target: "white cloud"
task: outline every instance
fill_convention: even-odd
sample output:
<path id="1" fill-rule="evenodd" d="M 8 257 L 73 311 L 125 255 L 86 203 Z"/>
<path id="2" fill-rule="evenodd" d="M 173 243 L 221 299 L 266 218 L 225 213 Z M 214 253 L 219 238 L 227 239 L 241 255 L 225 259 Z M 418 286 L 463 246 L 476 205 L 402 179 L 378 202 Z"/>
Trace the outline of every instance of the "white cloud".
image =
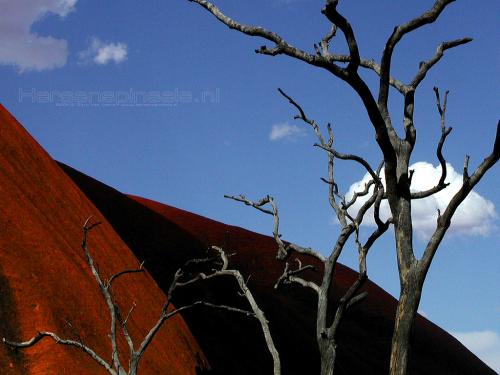
<path id="1" fill-rule="evenodd" d="M 105 65 L 111 62 L 118 64 L 126 60 L 128 52 L 128 48 L 126 44 L 121 42 L 117 43 L 106 43 L 95 37 L 91 39 L 90 46 L 79 54 L 80 62 L 84 64 L 88 64 L 92 63 L 100 65 Z"/>
<path id="2" fill-rule="evenodd" d="M 40 36 L 31 31 L 32 25 L 48 14 L 54 14 L 64 17 L 74 10 L 77 0 L 24 0 L 22 1 L 1 1 L 0 34 L 0 64 L 17 66 L 20 72 L 31 70 L 39 71 L 61 67 L 66 64 L 68 54 L 67 41 L 63 39 L 57 39 L 50 36 Z"/>
<path id="3" fill-rule="evenodd" d="M 272 126 L 271 132 L 269 135 L 269 139 L 272 141 L 283 139 L 287 139 L 292 140 L 304 135 L 305 133 L 304 129 L 296 125 L 289 124 L 288 121 L 284 123 L 279 123 Z"/>
<path id="4" fill-rule="evenodd" d="M 449 332 L 472 352 L 493 369 L 498 372 L 500 372 L 500 335 L 493 331 L 484 331 L 460 332 Z"/>
<path id="5" fill-rule="evenodd" d="M 494 204 L 477 193 L 473 190 L 459 207 L 453 216 L 451 225 L 448 231 L 449 233 L 469 235 L 486 235 L 491 232 L 494 227 L 494 221 L 497 216 Z M 451 165 L 447 164 L 447 177 L 446 182 L 451 183 L 446 189 L 430 197 L 412 201 L 412 208 L 413 228 L 420 239 L 428 238 L 435 230 L 437 218 L 437 210 L 440 209 L 442 213 L 453 196 L 460 189 L 462 182 L 462 176 L 455 171 Z M 411 191 L 419 191 L 429 189 L 437 183 L 441 174 L 440 166 L 435 167 L 426 162 L 418 162 L 409 167 L 415 171 L 412 181 Z M 362 191 L 366 183 L 371 179 L 367 173 L 360 182 L 353 183 L 346 195 L 348 199 L 352 197 L 355 191 Z M 390 215 L 390 210 L 388 204 L 385 200 L 381 206 L 381 218 L 386 220 Z M 363 196 L 350 209 L 350 213 L 356 213 L 367 198 Z M 373 210 L 369 210 L 365 216 L 364 224 L 375 225 L 373 217 Z"/>

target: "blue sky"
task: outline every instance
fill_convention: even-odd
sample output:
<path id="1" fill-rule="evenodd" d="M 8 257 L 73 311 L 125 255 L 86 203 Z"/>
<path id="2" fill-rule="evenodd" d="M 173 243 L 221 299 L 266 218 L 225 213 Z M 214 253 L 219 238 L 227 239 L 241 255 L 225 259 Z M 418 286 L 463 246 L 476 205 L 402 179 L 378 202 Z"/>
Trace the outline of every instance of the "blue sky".
<path id="1" fill-rule="evenodd" d="M 358 98 L 346 85 L 329 74 L 288 58 L 257 55 L 252 51 L 264 42 L 229 30 L 196 5 L 185 0 L 140 2 L 127 0 L 113 3 L 94 0 L 33 0 L 20 2 L 1 1 L 4 15 L 0 21 L 0 100 L 54 158 L 66 163 L 122 191 L 144 196 L 222 221 L 267 234 L 272 230 L 269 218 L 224 199 L 222 195 L 244 193 L 253 199 L 271 193 L 280 205 L 283 237 L 327 252 L 338 231 L 328 205 L 326 188 L 319 178 L 327 174 L 325 155 L 311 145 L 316 142 L 310 129 L 292 119 L 296 111 L 277 93 L 278 86 L 299 101 L 310 117 L 322 124 L 332 122 L 339 151 L 358 153 L 376 165 L 381 155 L 373 140 L 373 132 Z M 446 120 L 454 127 L 443 152 L 459 178 L 465 154 L 470 154 L 472 168 L 490 151 L 498 114 L 499 61 L 498 1 L 490 0 L 475 2 L 469 0 L 452 3 L 435 25 L 425 27 L 404 40 L 395 52 L 393 74 L 405 82 L 413 76 L 420 61 L 431 57 L 440 42 L 470 35 L 474 42 L 447 52 L 441 62 L 428 74 L 416 97 L 417 144 L 412 161 L 436 165 L 435 146 L 439 137 L 439 122 L 432 86 L 451 90 Z M 466 207 L 439 251 L 427 279 L 420 309 L 428 318 L 459 337 L 496 369 L 500 370 L 500 265 L 499 242 L 500 179 L 498 165 L 481 181 L 474 201 Z M 286 39 L 309 52 L 330 28 L 320 11 L 324 2 L 303 0 L 219 1 L 215 3 L 227 14 L 243 22 L 262 25 L 280 33 Z M 433 1 L 344 1 L 339 9 L 353 23 L 363 57 L 379 59 L 383 44 L 394 26 L 417 15 L 432 5 Z M 388 233 L 371 252 L 368 265 L 370 278 L 397 297 L 399 287 L 392 235 Z M 419 208 L 420 237 L 416 241 L 417 252 L 424 247 L 430 215 L 447 199 L 446 195 Z M 344 193 L 364 176 L 363 171 L 354 164 L 338 163 L 337 178 Z M 396 92 L 391 95 L 392 120 L 398 127 L 402 122 L 402 103 Z M 340 260 L 356 269 L 356 253 L 351 243 Z M 419 182 L 431 184 L 432 165 L 424 165 Z M 344 52 L 345 47 L 340 34 L 333 42 L 333 51 Z M 375 90 L 376 78 L 370 72 L 362 75 Z"/>

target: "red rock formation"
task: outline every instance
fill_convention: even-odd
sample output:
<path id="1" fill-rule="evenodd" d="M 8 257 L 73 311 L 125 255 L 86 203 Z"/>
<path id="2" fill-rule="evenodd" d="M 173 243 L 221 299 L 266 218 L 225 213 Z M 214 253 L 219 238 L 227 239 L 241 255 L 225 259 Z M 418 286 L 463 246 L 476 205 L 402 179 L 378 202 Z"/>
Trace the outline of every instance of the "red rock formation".
<path id="1" fill-rule="evenodd" d="M 90 215 L 103 222 L 90 235 L 90 250 L 99 266 L 100 272 L 106 276 L 128 268 L 136 267 L 139 261 L 120 238 L 106 219 L 52 159 L 4 108 L 0 105 L 0 336 L 13 340 L 26 340 L 41 330 L 49 330 L 67 338 L 75 338 L 76 331 L 85 343 L 106 359 L 112 356 L 108 337 L 109 329 L 109 313 L 80 248 L 82 222 Z M 108 373 L 77 349 L 56 344 L 48 338 L 31 348 L 14 351 L 0 343 L 0 374 L 101 374 Z M 154 342 L 147 351 L 140 368 L 142 374 L 195 374 L 195 366 L 203 366 L 204 356 L 181 316 L 167 322 Z M 120 306 L 127 310 L 135 300 L 137 306 L 130 321 L 131 334 L 138 341 L 157 320 L 165 296 L 149 274 L 126 275 L 117 282 L 114 292 Z M 129 353 L 122 344 L 123 353 Z M 74 328 L 69 328 L 68 320 Z"/>

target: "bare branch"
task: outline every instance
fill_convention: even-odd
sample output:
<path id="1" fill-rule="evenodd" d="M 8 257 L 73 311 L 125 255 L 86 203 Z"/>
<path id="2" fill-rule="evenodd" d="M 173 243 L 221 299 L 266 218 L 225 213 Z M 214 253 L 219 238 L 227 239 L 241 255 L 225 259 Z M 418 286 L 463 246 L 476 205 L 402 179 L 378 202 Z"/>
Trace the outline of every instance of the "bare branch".
<path id="1" fill-rule="evenodd" d="M 112 351 L 111 355 L 114 368 L 119 372 L 123 367 L 120 362 L 116 336 L 116 319 L 117 321 L 116 307 L 111 294 L 110 295 L 109 287 L 104 284 L 92 258 L 88 248 L 88 233 L 101 223 L 99 222 L 89 225 L 93 216 L 90 216 L 85 222 L 83 228 L 83 237 L 81 246 L 84 251 L 88 264 L 104 298 L 110 314 L 111 319 L 110 336 Z"/>
<path id="2" fill-rule="evenodd" d="M 242 309 L 236 308 L 232 306 L 218 304 L 214 304 L 209 302 L 204 301 L 200 301 L 199 304 L 206 306 L 223 310 L 226 310 L 232 312 L 236 312 L 244 315 L 250 317 L 256 317 L 254 312 Z"/>
<path id="3" fill-rule="evenodd" d="M 336 196 L 338 196 L 338 186 L 335 182 L 334 173 L 334 157 L 333 153 L 328 152 L 328 170 L 329 180 L 324 182 L 326 182 L 329 184 L 329 192 L 328 196 L 330 205 L 335 212 L 340 224 L 342 228 L 347 226 L 347 222 L 346 217 L 348 214 L 347 209 L 339 205 L 336 200 Z M 329 131 L 329 138 L 328 147 L 332 147 L 334 139 L 333 134 L 330 127 L 328 127 Z M 342 197 L 342 203 L 344 200 Z"/>
<path id="4" fill-rule="evenodd" d="M 372 185 L 376 184 L 375 180 L 371 179 L 366 183 L 364 189 L 361 191 L 355 191 L 351 199 L 347 202 L 343 204 L 343 208 L 346 210 L 350 208 L 357 200 L 359 197 L 366 196 L 369 192 L 370 189 Z M 379 184 L 377 184 L 380 188 L 380 186 L 384 187 L 381 183 L 380 176 L 381 170 L 384 164 L 384 163 L 383 159 L 379 164 L 379 165 L 376 171 L 376 175 L 378 176 Z M 384 198 L 383 196 L 382 199 Z M 380 206 L 380 201 L 379 204 Z"/>
<path id="5" fill-rule="evenodd" d="M 335 347 L 335 333 L 340 322 L 345 309 L 364 298 L 366 293 L 355 295 L 366 279 L 366 250 L 360 258 L 360 277 L 349 289 L 337 308 L 333 324 L 327 329 L 326 322 L 329 290 L 333 277 L 333 270 L 348 238 L 356 229 L 356 233 L 365 213 L 374 204 L 379 206 L 384 194 L 384 189 L 379 174 L 384 163 L 382 161 L 376 173 L 364 159 L 358 156 L 340 153 L 333 149 L 333 131 L 328 125 L 329 139 L 327 144 L 317 123 L 306 115 L 302 107 L 292 98 L 279 88 L 280 94 L 286 98 L 300 113 L 294 117 L 300 119 L 310 125 L 316 133 L 319 143 L 315 145 L 327 151 L 329 163 L 329 179 L 324 181 L 329 184 L 329 198 L 330 204 L 336 213 L 343 229 L 329 258 L 325 260 L 325 269 L 321 286 L 296 276 L 308 268 L 300 265 L 296 270 L 291 270 L 288 261 L 283 273 L 276 283 L 275 288 L 286 283 L 295 283 L 313 289 L 318 295 L 317 337 L 323 337 L 324 332 L 331 346 Z M 352 218 L 347 211 L 348 205 L 342 197 L 342 207 L 337 203 L 338 189 L 334 179 L 334 157 L 346 160 L 353 160 L 359 163 L 368 171 L 372 178 L 365 191 L 368 195 L 369 187 L 375 183 L 377 187 L 371 197 L 361 208 L 356 219 Z M 377 233 L 371 236 L 373 242 L 368 244 L 368 249 L 375 240 L 387 230 L 388 224 L 384 225 L 380 224 Z M 352 205 L 361 193 L 354 196 L 349 205 Z M 347 226 L 346 217 L 353 223 Z M 376 211 L 378 215 L 378 206 Z"/>
<path id="6" fill-rule="evenodd" d="M 89 225 L 92 215 L 85 222 L 83 226 L 83 238 L 81 246 L 87 259 L 87 262 L 99 286 L 99 288 L 108 308 L 111 319 L 110 337 L 111 341 L 111 357 L 115 368 L 119 373 L 123 366 L 122 366 L 118 352 L 118 345 L 116 339 L 116 326 L 117 314 L 116 312 L 117 308 L 114 302 L 108 287 L 104 284 L 94 263 L 94 260 L 90 254 L 88 247 L 88 235 L 90 231 L 100 224 L 100 222 Z"/>
<path id="7" fill-rule="evenodd" d="M 225 198 L 234 200 L 240 202 L 244 203 L 245 205 L 250 206 L 262 212 L 267 214 L 272 215 L 274 214 L 272 210 L 269 210 L 262 207 L 269 203 L 270 203 L 270 199 L 271 197 L 269 195 L 265 197 L 258 201 L 252 201 L 248 199 L 242 194 L 238 196 L 236 196 L 224 195 Z"/>
<path id="8" fill-rule="evenodd" d="M 365 183 L 364 189 L 361 191 L 355 191 L 351 199 L 343 205 L 343 208 L 346 209 L 350 208 L 353 204 L 357 201 L 358 197 L 362 197 L 367 195 L 368 194 L 370 189 L 373 185 L 375 181 L 372 179 Z"/>
<path id="9" fill-rule="evenodd" d="M 309 288 L 313 290 L 317 293 L 319 293 L 319 287 L 315 282 L 307 281 L 301 278 L 296 276 L 301 273 L 308 270 L 315 270 L 315 267 L 311 265 L 302 266 L 300 260 L 296 258 L 299 264 L 297 269 L 293 270 L 290 270 L 289 262 L 285 262 L 285 267 L 283 273 L 275 284 L 274 288 L 278 289 L 281 285 L 286 284 L 296 283 L 304 287 Z"/>
<path id="10" fill-rule="evenodd" d="M 351 62 L 351 55 L 335 54 L 330 53 L 329 49 L 332 38 L 336 36 L 337 29 L 337 25 L 333 24 L 330 30 L 321 41 L 319 44 L 315 44 L 314 47 L 317 55 L 322 57 L 332 64 L 336 62 L 347 63 Z M 368 59 L 360 58 L 359 66 L 373 71 L 380 76 L 380 66 L 372 59 Z M 403 94 L 410 88 L 402 82 L 391 76 L 389 79 L 389 84 Z"/>
<path id="11" fill-rule="evenodd" d="M 368 292 L 363 292 L 351 298 L 347 304 L 346 305 L 346 310 L 347 310 L 354 305 L 360 302 L 368 296 Z"/>
<path id="12" fill-rule="evenodd" d="M 329 45 L 331 41 L 336 35 L 337 30 L 337 26 L 333 24 L 330 30 L 321 41 L 318 45 L 314 45 L 315 48 L 317 53 L 318 54 L 324 57 L 328 57 L 331 56 L 329 50 Z"/>
<path id="13" fill-rule="evenodd" d="M 439 245 L 448 229 L 451 223 L 451 218 L 459 206 L 465 199 L 476 184 L 480 181 L 487 171 L 497 163 L 500 158 L 500 121 L 498 121 L 497 126 L 495 140 L 492 152 L 487 156 L 470 177 L 468 175 L 468 162 L 469 158 L 467 156 L 464 165 L 464 177 L 462 186 L 458 192 L 453 197 L 443 213 L 439 217 L 437 227 L 427 245 L 419 265 L 422 275 L 425 276 Z"/>
<path id="14" fill-rule="evenodd" d="M 321 329 L 325 334 L 329 341 L 336 345 L 336 333 L 346 310 L 355 303 L 360 301 L 367 296 L 367 292 L 356 296 L 357 293 L 367 279 L 366 264 L 366 256 L 369 249 L 363 249 L 359 241 L 359 226 L 354 227 L 351 227 L 352 229 L 350 233 L 355 232 L 355 240 L 358 245 L 359 259 L 359 272 L 358 277 L 356 280 L 344 294 L 340 300 L 335 312 L 334 319 L 329 327 L 326 326 L 326 320 L 323 319 Z M 323 308 L 322 315 L 326 313 L 326 309 L 324 306 Z"/>
<path id="15" fill-rule="evenodd" d="M 60 338 L 56 333 L 50 332 L 41 331 L 35 336 L 29 340 L 24 342 L 16 342 L 10 341 L 4 338 L 2 341 L 7 345 L 13 348 L 25 348 L 33 346 L 45 337 L 49 337 L 53 339 L 56 343 L 64 345 L 76 347 L 88 355 L 96 362 L 107 370 L 110 374 L 115 375 L 119 375 L 109 364 L 90 348 L 84 345 L 80 341 L 69 340 Z"/>
<path id="16" fill-rule="evenodd" d="M 314 120 L 308 118 L 303 109 L 298 103 L 280 88 L 278 88 L 279 93 L 287 99 L 300 113 L 293 118 L 300 119 L 312 127 L 322 148 L 328 152 L 328 161 L 329 181 L 323 179 L 323 181 L 329 184 L 329 201 L 331 206 L 334 210 L 339 221 L 343 227 L 347 225 L 346 218 L 346 211 L 342 209 L 335 199 L 338 194 L 338 187 L 334 179 L 334 153 L 331 151 L 334 140 L 333 132 L 330 125 L 328 125 L 329 140 L 326 143 L 319 126 Z"/>
<path id="17" fill-rule="evenodd" d="M 328 152 L 332 153 L 336 158 L 343 160 L 347 160 L 354 161 L 358 163 L 363 166 L 373 179 L 376 183 L 381 183 L 380 179 L 373 169 L 365 159 L 359 156 L 352 154 L 347 154 L 341 153 L 337 151 L 330 147 L 326 147 L 319 144 L 315 144 L 315 146 L 323 149 Z"/>
<path id="18" fill-rule="evenodd" d="M 308 124 L 313 128 L 320 143 L 314 145 L 323 149 L 328 152 L 332 154 L 336 157 L 343 160 L 352 160 L 357 162 L 361 164 L 370 174 L 374 180 L 379 181 L 378 177 L 370 166 L 368 162 L 362 158 L 358 156 L 349 154 L 344 154 L 337 151 L 332 148 L 333 142 L 333 135 L 330 124 L 328 127 L 328 131 L 330 136 L 329 142 L 326 143 L 319 127 L 317 123 L 313 120 L 307 117 L 302 107 L 292 98 L 288 95 L 279 87 L 278 90 L 282 96 L 284 96 L 292 105 L 298 109 L 299 115 L 295 116 L 296 119 L 300 119 Z"/>
<path id="19" fill-rule="evenodd" d="M 361 58 L 360 61 L 359 66 L 374 72 L 380 77 L 381 71 L 380 65 L 376 63 L 373 59 L 369 59 Z M 389 78 L 389 85 L 396 89 L 396 90 L 402 94 L 404 94 L 411 88 L 401 81 L 391 75 Z M 334 62 L 348 63 L 351 61 L 351 57 L 349 55 L 339 54 L 333 54 L 329 53 L 328 55 L 323 55 L 327 61 L 333 64 Z"/>
<path id="20" fill-rule="evenodd" d="M 106 285 L 108 288 L 112 286 L 113 281 L 126 274 L 139 273 L 144 272 L 143 266 L 144 264 L 144 262 L 142 262 L 137 269 L 131 269 L 122 271 L 115 274 L 110 277 L 107 282 Z"/>
<path id="21" fill-rule="evenodd" d="M 226 198 L 231 199 L 243 203 L 248 206 L 254 207 L 260 211 L 273 216 L 274 222 L 273 235 L 275 240 L 278 245 L 278 253 L 277 258 L 281 260 L 285 259 L 293 252 L 297 252 L 305 255 L 314 257 L 324 262 L 325 258 L 317 251 L 309 247 L 307 248 L 301 246 L 293 243 L 286 243 L 282 241 L 279 231 L 279 216 L 278 207 L 273 197 L 269 195 L 262 199 L 256 202 L 249 200 L 244 195 L 236 196 L 223 195 Z M 268 204 L 271 206 L 271 210 L 266 209 L 261 206 Z"/>
<path id="22" fill-rule="evenodd" d="M 136 306 L 136 302 L 134 301 L 125 318 L 122 318 L 119 310 L 117 307 L 117 316 L 119 321 L 122 328 L 123 333 L 129 348 L 130 358 L 132 358 L 135 351 L 134 344 L 132 338 L 129 333 L 127 324 L 129 319 L 132 314 L 132 313 Z"/>
<path id="23" fill-rule="evenodd" d="M 407 86 L 407 90 L 405 94 L 405 128 L 407 136 L 407 139 L 412 146 L 415 142 L 416 134 L 413 123 L 414 93 L 418 86 L 423 80 L 428 72 L 443 56 L 446 50 L 471 42 L 472 38 L 464 38 L 441 43 L 438 47 L 434 56 L 429 60 L 420 63 L 419 70 L 412 82 Z M 440 108 L 440 113 L 442 117 L 442 121 L 444 121 L 443 113 Z M 437 92 L 438 107 L 440 107 L 439 100 L 439 95 Z"/>
<path id="24" fill-rule="evenodd" d="M 411 81 L 410 86 L 415 90 L 423 80 L 428 72 L 443 56 L 445 51 L 452 48 L 471 42 L 473 39 L 469 37 L 441 43 L 438 47 L 434 56 L 430 60 L 426 61 L 420 63 L 419 70 L 412 82 Z"/>
<path id="25" fill-rule="evenodd" d="M 225 270 L 225 269 L 216 273 L 222 274 L 220 275 L 228 274 L 232 275 L 236 280 L 242 293 L 246 298 L 251 307 L 255 317 L 260 323 L 268 349 L 273 359 L 273 363 L 274 375 L 278 375 L 281 374 L 281 366 L 279 354 L 276 348 L 270 332 L 269 323 L 266 318 L 263 311 L 259 307 L 253 295 L 249 289 L 243 277 L 239 271 L 233 270 Z M 223 249 L 214 247 L 219 253 L 223 254 Z"/>
<path id="26" fill-rule="evenodd" d="M 298 245 L 294 243 L 287 243 L 286 248 L 288 252 L 292 251 L 301 254 L 313 257 L 323 262 L 327 259 L 317 251 L 310 247 L 303 247 Z"/>
<path id="27" fill-rule="evenodd" d="M 433 23 L 439 16 L 446 6 L 455 1 L 456 0 L 436 0 L 432 8 L 421 15 L 402 25 L 395 27 L 393 32 L 386 43 L 381 61 L 380 75 L 379 94 L 378 102 L 379 106 L 385 114 L 388 114 L 387 108 L 387 104 L 389 92 L 389 82 L 392 56 L 394 49 L 399 42 L 406 34 L 427 24 Z"/>
<path id="28" fill-rule="evenodd" d="M 198 4 L 208 11 L 221 22 L 230 28 L 251 36 L 261 37 L 275 44 L 271 49 L 266 46 L 262 46 L 254 52 L 261 54 L 275 56 L 279 54 L 283 54 L 300 60 L 312 65 L 324 68 L 336 75 L 345 78 L 346 73 L 343 69 L 333 64 L 329 63 L 326 59 L 321 56 L 310 54 L 300 49 L 293 46 L 276 33 L 257 26 L 247 25 L 242 24 L 232 19 L 226 15 L 218 8 L 213 4 L 205 0 L 187 0 Z"/>
<path id="29" fill-rule="evenodd" d="M 286 98 L 289 102 L 291 104 L 299 111 L 299 114 L 294 117 L 296 119 L 300 119 L 311 126 L 313 129 L 321 145 L 326 147 L 327 145 L 324 139 L 319 126 L 315 121 L 308 118 L 305 113 L 301 106 L 293 99 L 288 95 L 280 88 L 278 88 L 279 93 Z"/>
<path id="30" fill-rule="evenodd" d="M 466 183 L 470 179 L 468 170 L 470 157 L 469 155 L 466 155 L 464 160 L 463 173 L 463 182 Z"/>
<path id="31" fill-rule="evenodd" d="M 366 160 L 356 155 L 340 153 L 333 148 L 333 132 L 330 125 L 328 125 L 329 139 L 328 143 L 326 143 L 319 127 L 315 121 L 307 117 L 303 109 L 295 100 L 285 93 L 282 89 L 278 89 L 281 95 L 285 97 L 292 105 L 298 109 L 299 113 L 295 118 L 301 119 L 312 127 L 314 130 L 320 143 L 314 145 L 328 152 L 329 156 L 329 181 L 323 180 L 330 185 L 329 194 L 329 198 L 330 204 L 336 213 L 338 219 L 343 228 L 347 225 L 346 218 L 347 217 L 354 221 L 349 215 L 347 208 L 354 203 L 359 195 L 354 195 L 352 200 L 347 204 L 343 203 L 341 208 L 334 197 L 339 194 L 336 191 L 337 186 L 334 180 L 334 156 L 342 160 L 350 160 L 355 161 L 362 165 L 372 177 L 373 182 L 369 184 L 375 183 L 381 187 L 382 183 L 379 177 L 380 170 L 383 164 L 381 163 L 377 173 L 374 171 Z"/>
<path id="32" fill-rule="evenodd" d="M 281 239 L 281 236 L 279 232 L 279 217 L 278 208 L 273 198 L 269 195 L 260 200 L 256 202 L 247 199 L 243 194 L 238 197 L 225 195 L 224 197 L 238 201 L 244 203 L 245 205 L 253 207 L 264 213 L 272 215 L 274 220 L 274 224 L 273 235 L 278 246 L 278 259 L 285 259 L 288 255 L 287 247 Z M 268 204 L 271 206 L 271 210 L 265 209 L 262 207 Z"/>
<path id="33" fill-rule="evenodd" d="M 446 127 L 445 119 L 447 106 L 447 100 L 449 92 L 450 91 L 446 91 L 443 104 L 441 104 L 439 89 L 434 86 L 434 90 L 436 98 L 438 111 L 440 115 L 441 119 L 441 136 L 437 147 L 436 154 L 441 166 L 441 175 L 437 185 L 425 191 L 411 193 L 411 199 L 418 199 L 425 198 L 434 194 L 446 188 L 450 184 L 445 182 L 447 175 L 447 170 L 446 161 L 442 153 L 442 149 L 447 137 L 452 131 L 452 127 Z"/>
<path id="34" fill-rule="evenodd" d="M 352 28 L 350 24 L 337 10 L 338 0 L 327 0 L 326 7 L 321 11 L 333 24 L 340 28 L 344 35 L 349 49 L 350 60 L 348 64 L 347 71 L 351 72 L 355 72 L 358 68 L 360 63 L 360 56 L 358 47 L 356 39 Z"/>
<path id="35" fill-rule="evenodd" d="M 274 342 L 270 333 L 269 324 L 263 312 L 259 307 L 247 285 L 247 283 L 239 271 L 228 269 L 228 256 L 222 248 L 217 246 L 212 246 L 211 249 L 217 252 L 222 262 L 220 270 L 214 269 L 210 274 L 199 273 L 186 281 L 180 281 L 184 274 L 182 268 L 177 271 L 170 287 L 168 298 L 171 299 L 173 293 L 177 288 L 192 284 L 200 280 L 206 280 L 225 276 L 229 276 L 235 279 L 240 290 L 239 294 L 246 298 L 251 308 L 251 311 L 225 305 L 214 304 L 206 301 L 198 301 L 190 305 L 184 306 L 167 313 L 168 301 L 159 320 L 148 336 L 152 336 L 148 340 L 147 346 L 161 326 L 165 320 L 186 309 L 199 305 L 211 307 L 239 313 L 256 318 L 260 323 L 268 349 L 273 359 L 274 374 L 277 375 L 281 374 L 281 367 L 279 354 L 274 344 Z M 203 258 L 196 263 L 204 263 Z M 241 197 L 235 197 L 237 200 L 242 201 Z"/>

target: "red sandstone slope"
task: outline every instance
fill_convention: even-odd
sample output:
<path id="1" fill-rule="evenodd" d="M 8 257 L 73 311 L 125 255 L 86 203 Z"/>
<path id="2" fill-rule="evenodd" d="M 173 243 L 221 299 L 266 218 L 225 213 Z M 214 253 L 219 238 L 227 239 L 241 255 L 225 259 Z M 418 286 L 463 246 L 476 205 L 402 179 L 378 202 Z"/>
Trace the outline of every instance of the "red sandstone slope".
<path id="1" fill-rule="evenodd" d="M 13 340 L 26 340 L 40 330 L 51 330 L 64 337 L 76 339 L 76 331 L 85 343 L 106 359 L 110 358 L 111 350 L 107 335 L 109 331 L 109 315 L 96 283 L 89 270 L 80 247 L 82 222 L 91 214 L 104 223 L 92 232 L 90 239 L 90 250 L 98 264 L 100 272 L 105 276 L 136 266 L 139 261 L 115 232 L 107 220 L 51 158 L 0 104 L 0 336 Z M 76 349 L 57 345 L 47 338 L 34 347 L 20 351 L 13 351 L 0 343 L 0 374 L 69 374 L 82 375 L 107 373 L 87 356 Z M 178 317 L 168 322 L 148 350 L 140 367 L 141 374 L 195 374 L 195 366 L 203 366 L 204 356 L 182 318 Z M 135 300 L 137 307 L 129 323 L 132 336 L 138 338 L 145 334 L 156 320 L 165 297 L 149 274 L 127 275 L 115 285 L 114 291 L 119 304 L 128 309 Z M 74 328 L 69 328 L 68 320 Z"/>
<path id="2" fill-rule="evenodd" d="M 309 292 L 292 286 L 276 293 L 272 286 L 282 270 L 275 258 L 275 244 L 272 238 L 214 221 L 191 213 L 142 198 L 127 196 L 69 167 L 61 165 L 68 174 L 102 212 L 138 258 L 145 259 L 151 273 L 161 288 L 168 288 L 173 272 L 188 259 L 203 255 L 208 244 L 220 245 L 237 254 L 230 259 L 232 265 L 251 277 L 249 285 L 269 320 L 276 344 L 281 353 L 284 374 L 318 374 L 318 354 L 315 349 L 314 320 L 315 300 Z M 184 317 L 207 357 L 216 374 L 268 374 L 272 365 L 257 324 L 234 314 L 210 310 L 188 312 Z M 397 301 L 373 283 L 367 283 L 369 297 L 349 314 L 341 325 L 338 365 L 338 374 L 387 374 L 393 317 Z M 451 336 L 424 318 L 418 316 L 413 341 L 412 374 L 481 374 L 490 375 L 496 374 Z M 179 305 L 197 297 L 234 304 L 242 303 L 227 284 L 222 281 L 202 290 L 188 291 L 177 297 Z M 351 270 L 339 264 L 336 277 L 337 285 L 334 291 L 335 297 L 350 284 L 357 275 Z"/>

